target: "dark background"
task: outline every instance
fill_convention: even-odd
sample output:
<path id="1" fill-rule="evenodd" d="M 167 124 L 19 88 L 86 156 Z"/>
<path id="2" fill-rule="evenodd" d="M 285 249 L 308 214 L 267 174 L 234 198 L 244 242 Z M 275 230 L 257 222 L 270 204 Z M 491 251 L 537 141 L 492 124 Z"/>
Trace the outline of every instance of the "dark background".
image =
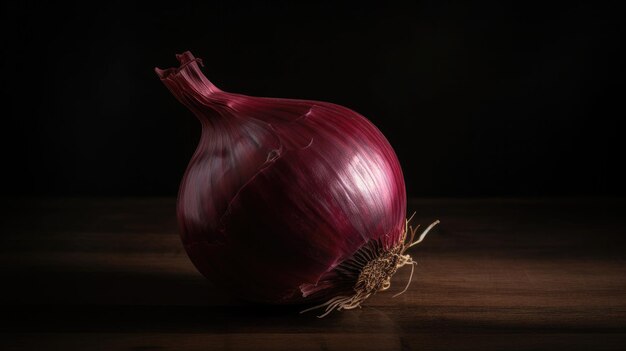
<path id="1" fill-rule="evenodd" d="M 623 163 L 624 133 L 619 125 L 624 115 L 623 12 L 614 5 L 573 1 L 562 3 L 461 2 L 431 1 L 399 6 L 355 4 L 350 5 L 290 3 L 222 4 L 206 2 L 191 4 L 180 2 L 135 4 L 123 2 L 74 3 L 41 5 L 26 0 L 1 4 L 2 132 L 3 194 L 13 196 L 115 196 L 174 195 L 198 139 L 200 126 L 193 116 L 171 96 L 153 72 L 153 67 L 175 66 L 174 54 L 187 50 L 204 59 L 206 76 L 224 90 L 253 95 L 323 100 L 345 105 L 365 115 L 382 130 L 396 150 L 404 169 L 409 196 L 625 196 Z"/>

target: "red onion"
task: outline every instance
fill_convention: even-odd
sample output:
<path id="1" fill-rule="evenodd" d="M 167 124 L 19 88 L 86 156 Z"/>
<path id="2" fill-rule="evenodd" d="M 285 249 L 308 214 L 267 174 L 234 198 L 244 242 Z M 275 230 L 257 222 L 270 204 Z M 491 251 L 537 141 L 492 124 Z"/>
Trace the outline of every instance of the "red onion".
<path id="1" fill-rule="evenodd" d="M 224 92 L 211 83 L 200 71 L 201 60 L 186 52 L 177 56 L 181 67 L 155 71 L 172 93 L 197 116 L 202 126 L 201 140 L 181 183 L 177 207 L 181 237 L 189 257 L 199 271 L 209 279 L 246 299 L 269 303 L 293 303 L 322 301 L 326 312 L 357 307 L 370 295 L 389 287 L 391 277 L 400 266 L 414 263 L 405 251 L 412 243 L 414 232 L 407 224 L 405 184 L 399 162 L 391 146 L 379 130 L 364 117 L 344 107 L 325 102 L 272 98 L 259 98 Z"/>

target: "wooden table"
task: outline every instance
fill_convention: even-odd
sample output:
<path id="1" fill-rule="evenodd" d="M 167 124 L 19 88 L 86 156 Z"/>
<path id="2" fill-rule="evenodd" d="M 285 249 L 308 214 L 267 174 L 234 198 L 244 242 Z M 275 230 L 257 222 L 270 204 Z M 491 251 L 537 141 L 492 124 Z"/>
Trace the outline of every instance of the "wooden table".
<path id="1" fill-rule="evenodd" d="M 443 350 L 626 349 L 626 200 L 412 200 L 408 208 L 417 212 L 415 223 L 427 224 L 437 218 L 443 222 L 412 254 L 419 262 L 410 291 L 394 299 L 390 297 L 405 285 L 410 269 L 397 273 L 391 289 L 370 299 L 362 309 L 335 313 L 321 320 L 310 314 L 301 315 L 292 307 L 256 306 L 240 302 L 219 291 L 194 270 L 179 241 L 175 219 L 175 200 L 169 197 L 130 199 L 3 199 L 0 244 L 1 320 L 0 350 L 413 350 Z"/>

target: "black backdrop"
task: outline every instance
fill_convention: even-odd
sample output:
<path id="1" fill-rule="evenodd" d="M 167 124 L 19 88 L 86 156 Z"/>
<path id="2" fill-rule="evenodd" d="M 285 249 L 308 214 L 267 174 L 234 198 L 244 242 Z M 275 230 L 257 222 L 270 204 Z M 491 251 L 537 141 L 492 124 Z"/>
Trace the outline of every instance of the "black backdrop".
<path id="1" fill-rule="evenodd" d="M 192 3 L 133 4 L 125 2 L 100 2 L 96 7 L 81 3 L 42 5 L 24 1 L 3 2 L 0 21 L 2 40 L 2 174 L 4 195 L 79 196 L 174 195 L 199 135 L 199 125 L 193 116 L 174 99 L 153 73 L 153 66 L 168 67 L 175 64 L 174 54 L 187 50 L 204 59 L 206 75 L 222 89 L 252 95 L 325 100 L 345 105 L 367 116 L 382 130 L 396 150 L 405 171 L 410 196 L 609 196 L 625 194 L 623 163 L 624 132 L 618 125 L 624 114 L 623 12 L 611 5 L 573 1 L 562 3 L 461 2 L 433 1 L 400 6 L 312 4 L 289 2 L 244 4 Z"/>

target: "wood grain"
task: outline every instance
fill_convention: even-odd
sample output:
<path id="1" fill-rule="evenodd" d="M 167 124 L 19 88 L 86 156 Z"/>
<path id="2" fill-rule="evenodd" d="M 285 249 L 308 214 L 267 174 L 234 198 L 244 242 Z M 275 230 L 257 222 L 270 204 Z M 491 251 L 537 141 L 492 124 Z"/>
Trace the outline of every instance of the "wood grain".
<path id="1" fill-rule="evenodd" d="M 437 218 L 443 222 L 411 255 L 419 261 L 413 284 L 407 293 L 396 298 L 390 297 L 404 287 L 410 270 L 399 271 L 390 290 L 371 298 L 362 309 L 335 313 L 321 320 L 310 314 L 299 314 L 299 307 L 258 306 L 235 300 L 200 276 L 187 258 L 178 240 L 174 198 L 77 199 L 3 199 L 0 243 L 1 319 L 0 350 L 361 350 L 469 350 L 586 349 L 626 350 L 626 201 L 617 199 L 556 199 L 412 200 L 409 209 L 416 211 L 415 223 L 427 224 Z"/>

